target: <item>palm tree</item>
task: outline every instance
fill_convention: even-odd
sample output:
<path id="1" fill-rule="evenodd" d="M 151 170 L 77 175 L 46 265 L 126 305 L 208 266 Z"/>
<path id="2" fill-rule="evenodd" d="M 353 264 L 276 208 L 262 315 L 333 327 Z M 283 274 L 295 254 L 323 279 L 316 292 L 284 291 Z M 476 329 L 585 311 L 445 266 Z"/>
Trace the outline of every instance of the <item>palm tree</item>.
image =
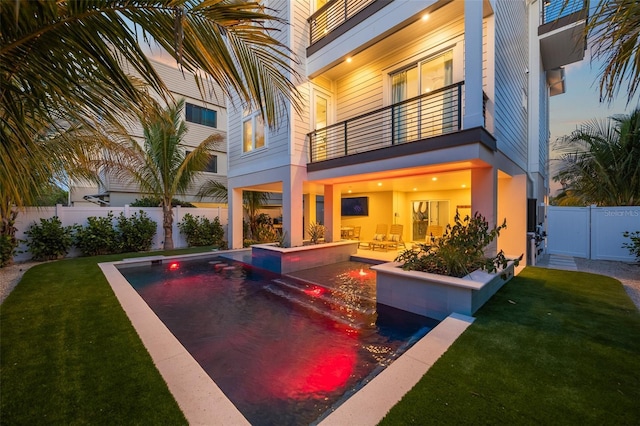
<path id="1" fill-rule="evenodd" d="M 633 98 L 640 84 L 640 3 L 636 0 L 600 0 L 594 13 L 587 23 L 586 30 L 589 42 L 592 46 L 592 60 L 603 60 L 604 62 L 599 80 L 600 100 L 612 101 L 626 81 L 627 89 L 627 103 Z"/>
<path id="2" fill-rule="evenodd" d="M 244 105 L 261 111 L 268 124 L 274 126 L 287 107 L 285 101 L 292 100 L 294 108 L 299 109 L 299 96 L 292 81 L 295 63 L 289 50 L 272 35 L 285 22 L 271 15 L 259 3 L 224 0 L 91 0 L 84 1 L 17 0 L 0 2 L 0 147 L 0 155 L 2 195 L 9 196 L 9 203 L 19 207 L 29 202 L 39 186 L 37 180 L 59 171 L 56 167 L 74 160 L 65 149 L 52 153 L 44 150 L 33 135 L 40 135 L 40 129 L 58 129 L 62 139 L 66 138 L 64 130 L 69 124 L 100 136 L 105 125 L 125 136 L 127 124 L 134 123 L 147 106 L 146 86 L 167 100 L 169 92 L 149 61 L 139 43 L 161 46 L 185 70 L 196 74 L 198 87 L 204 92 L 214 85 L 220 86 L 227 96 L 237 95 Z M 130 78 L 128 69 L 136 70 L 141 79 Z M 70 145 L 74 138 L 67 138 Z"/>
<path id="3" fill-rule="evenodd" d="M 244 105 L 261 111 L 268 124 L 273 126 L 286 108 L 286 101 L 290 99 L 295 110 L 300 111 L 300 98 L 293 82 L 295 61 L 287 48 L 272 35 L 277 27 L 286 23 L 255 2 L 240 2 L 228 0 L 59 0 L 0 1 L 0 164 L 0 221 L 9 223 L 15 220 L 15 209 L 32 203 L 49 181 L 73 168 L 82 169 L 76 162 L 81 156 L 77 151 L 93 149 L 94 144 L 82 145 L 69 127 L 96 136 L 84 140 L 107 144 L 112 138 L 103 138 L 107 127 L 113 135 L 126 136 L 128 124 L 136 121 L 147 105 L 147 86 L 166 100 L 170 97 L 168 90 L 145 55 L 140 44 L 159 45 L 185 70 L 196 74 L 198 86 L 202 92 L 218 84 L 228 96 L 236 94 Z M 44 140 L 54 132 L 59 144 L 52 150 Z M 136 70 L 141 79 L 130 78 L 128 69 Z"/>
<path id="4" fill-rule="evenodd" d="M 556 199 L 557 204 L 572 205 L 631 206 L 640 204 L 640 108 L 630 114 L 613 117 L 605 121 L 595 119 L 586 123 L 570 135 L 559 140 L 562 164 L 558 173 L 554 176 L 554 180 L 563 183 L 564 194 Z"/>
<path id="5" fill-rule="evenodd" d="M 247 215 L 249 226 L 250 238 L 255 238 L 258 234 L 259 223 L 258 222 L 259 210 L 263 208 L 268 202 L 270 198 L 269 193 L 257 191 L 243 191 L 243 208 Z M 211 197 L 223 203 L 228 203 L 228 188 L 223 184 L 213 180 L 209 180 L 202 185 L 198 193 L 198 198 Z"/>
<path id="6" fill-rule="evenodd" d="M 184 194 L 193 182 L 198 172 L 203 171 L 209 160 L 209 154 L 224 138 L 215 133 L 187 152 L 182 143 L 188 129 L 182 119 L 184 99 L 163 108 L 157 103 L 141 118 L 144 140 L 143 146 L 131 138 L 129 149 L 108 153 L 103 163 L 108 171 L 122 177 L 130 177 L 139 185 L 142 192 L 151 194 L 159 200 L 163 211 L 164 249 L 173 249 L 173 219 L 172 200 L 177 195 Z"/>

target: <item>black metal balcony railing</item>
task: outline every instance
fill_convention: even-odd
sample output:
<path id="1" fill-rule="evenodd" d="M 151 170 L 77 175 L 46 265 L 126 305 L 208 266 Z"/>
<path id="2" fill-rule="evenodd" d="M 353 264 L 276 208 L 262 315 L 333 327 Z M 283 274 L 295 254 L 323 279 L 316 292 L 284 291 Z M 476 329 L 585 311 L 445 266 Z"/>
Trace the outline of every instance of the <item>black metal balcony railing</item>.
<path id="1" fill-rule="evenodd" d="M 542 25 L 553 22 L 577 12 L 581 12 L 587 9 L 588 5 L 588 0 L 542 0 L 541 20 L 540 25 Z"/>
<path id="2" fill-rule="evenodd" d="M 459 131 L 461 127 L 462 99 L 462 89 L 465 82 L 459 82 L 435 91 L 386 107 L 350 119 L 309 133 L 310 161 L 311 163 L 374 150 L 389 146 L 421 140 L 426 138 Z"/>
<path id="3" fill-rule="evenodd" d="M 308 20 L 310 27 L 310 44 L 313 44 L 325 36 L 376 0 L 332 0 L 326 4 L 311 16 Z"/>

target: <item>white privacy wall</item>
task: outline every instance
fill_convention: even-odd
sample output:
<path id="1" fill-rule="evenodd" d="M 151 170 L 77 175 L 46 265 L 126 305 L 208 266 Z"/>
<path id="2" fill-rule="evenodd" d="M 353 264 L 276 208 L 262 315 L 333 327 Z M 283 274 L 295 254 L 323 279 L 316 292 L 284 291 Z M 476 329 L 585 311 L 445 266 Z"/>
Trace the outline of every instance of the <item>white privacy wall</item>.
<path id="1" fill-rule="evenodd" d="M 633 262 L 635 258 L 628 249 L 621 247 L 625 243 L 631 243 L 630 239 L 623 236 L 624 231 L 634 232 L 640 230 L 640 206 L 620 207 L 563 207 L 549 206 L 547 216 L 547 253 L 552 254 L 558 254 L 597 260 L 607 260 Z"/>
<path id="2" fill-rule="evenodd" d="M 162 227 L 162 209 L 158 207 L 104 207 L 90 206 L 68 207 L 59 205 L 55 207 L 31 207 L 19 212 L 15 226 L 17 228 L 16 237 L 21 240 L 26 240 L 25 231 L 35 223 L 40 223 L 40 219 L 49 219 L 57 215 L 63 226 L 81 225 L 86 226 L 88 222 L 87 217 L 106 217 L 111 211 L 113 214 L 113 221 L 114 227 L 121 212 L 128 218 L 142 211 L 158 225 L 152 244 L 151 250 L 163 250 L 164 234 Z M 227 208 L 196 208 L 174 207 L 173 238 L 175 248 L 186 248 L 187 244 L 185 239 L 178 229 L 178 224 L 188 212 L 193 216 L 205 217 L 211 220 L 218 216 L 225 231 L 225 241 L 227 236 L 228 213 Z M 13 260 L 22 261 L 32 258 L 26 245 L 23 241 L 17 249 L 23 253 L 18 253 Z M 68 256 L 79 256 L 80 252 L 73 247 Z"/>

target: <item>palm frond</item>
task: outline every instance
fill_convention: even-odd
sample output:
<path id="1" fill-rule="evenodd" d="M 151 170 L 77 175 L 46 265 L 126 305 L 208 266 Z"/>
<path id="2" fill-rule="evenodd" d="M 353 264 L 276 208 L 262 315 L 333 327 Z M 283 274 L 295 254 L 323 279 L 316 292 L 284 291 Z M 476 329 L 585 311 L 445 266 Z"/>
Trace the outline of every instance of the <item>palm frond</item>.
<path id="1" fill-rule="evenodd" d="M 637 92 L 640 82 L 640 3 L 635 0 L 600 0 L 595 12 L 588 22 L 586 29 L 592 49 L 592 58 L 596 60 L 604 60 L 599 81 L 600 99 L 611 102 L 618 94 L 621 88 L 627 86 L 627 102 L 630 102 Z"/>

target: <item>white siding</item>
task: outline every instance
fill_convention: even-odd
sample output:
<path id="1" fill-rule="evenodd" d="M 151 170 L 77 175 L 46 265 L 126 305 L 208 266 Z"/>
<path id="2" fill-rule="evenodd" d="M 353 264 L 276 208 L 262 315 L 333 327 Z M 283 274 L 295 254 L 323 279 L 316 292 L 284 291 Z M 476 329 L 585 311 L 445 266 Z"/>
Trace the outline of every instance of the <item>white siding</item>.
<path id="1" fill-rule="evenodd" d="M 459 59 L 464 55 L 456 53 L 456 49 L 462 49 L 462 42 L 464 31 L 464 22 L 462 17 L 434 31 L 424 34 L 412 44 L 403 46 L 382 56 L 376 61 L 365 65 L 339 79 L 336 83 L 337 100 L 336 121 L 342 121 L 390 104 L 385 94 L 388 89 L 388 84 L 387 78 L 390 73 L 404 66 L 426 58 L 443 49 L 454 48 L 454 82 L 461 81 L 463 62 Z"/>
<path id="2" fill-rule="evenodd" d="M 523 108 L 523 94 L 527 91 L 528 47 L 528 38 L 527 34 L 528 20 L 525 2 L 506 0 L 496 0 L 496 24 L 495 37 L 496 41 L 495 94 L 495 133 L 498 149 L 502 151 L 523 169 L 527 169 L 527 119 L 526 106 Z"/>
<path id="3" fill-rule="evenodd" d="M 546 178 L 549 179 L 547 167 L 549 156 L 549 139 L 550 135 L 549 124 L 549 104 L 548 89 L 546 83 L 546 78 L 545 73 L 540 73 L 539 90 L 539 112 L 538 123 L 540 131 L 539 134 L 539 160 L 540 168 L 539 172 Z"/>
<path id="4" fill-rule="evenodd" d="M 174 67 L 151 59 L 151 63 L 176 100 L 183 99 L 189 103 L 214 110 L 217 114 L 217 127 L 215 128 L 186 121 L 187 131 L 183 141 L 187 147 L 195 147 L 213 134 L 221 135 L 221 140 L 218 144 L 214 154 L 218 156 L 218 173 L 204 173 L 195 180 L 201 182 L 206 179 L 211 178 L 222 182 L 226 182 L 227 165 L 226 140 L 227 112 L 225 106 L 225 97 L 221 88 L 214 85 L 206 90 L 203 97 L 195 83 L 195 78 L 193 74 L 181 71 Z M 103 190 L 112 193 L 111 202 L 113 206 L 121 205 L 125 202 L 130 202 L 140 197 L 138 185 L 120 178 L 110 177 L 105 177 Z M 129 126 L 129 134 L 142 143 L 143 131 L 139 123 L 135 123 Z M 179 195 L 180 198 L 190 199 L 198 191 L 199 187 L 194 187 L 184 195 Z M 118 192 L 131 195 L 117 195 Z M 136 73 L 130 70 L 133 75 Z M 126 200 L 121 202 L 117 200 Z"/>
<path id="5" fill-rule="evenodd" d="M 266 147 L 247 153 L 242 153 L 242 109 L 230 107 L 228 136 L 229 164 L 230 177 L 240 176 L 263 170 L 267 170 L 291 164 L 306 164 L 307 160 L 305 142 L 306 134 L 309 130 L 308 117 L 308 102 L 304 102 L 304 111 L 301 116 L 293 111 L 288 102 L 286 111 L 279 119 L 279 124 L 275 128 L 266 130 Z M 286 0 L 270 0 L 266 6 L 272 9 L 271 13 L 283 18 L 288 22 L 293 18 L 295 22 L 291 25 L 277 25 L 277 31 L 270 34 L 292 49 L 299 62 L 295 69 L 299 75 L 304 75 L 304 63 L 305 51 L 308 38 L 306 24 L 306 20 L 309 15 L 309 2 L 290 2 Z M 299 84 L 298 88 L 304 99 L 308 99 L 308 84 Z M 240 105 L 236 97 L 234 105 Z M 296 76 L 290 78 L 295 81 Z"/>

